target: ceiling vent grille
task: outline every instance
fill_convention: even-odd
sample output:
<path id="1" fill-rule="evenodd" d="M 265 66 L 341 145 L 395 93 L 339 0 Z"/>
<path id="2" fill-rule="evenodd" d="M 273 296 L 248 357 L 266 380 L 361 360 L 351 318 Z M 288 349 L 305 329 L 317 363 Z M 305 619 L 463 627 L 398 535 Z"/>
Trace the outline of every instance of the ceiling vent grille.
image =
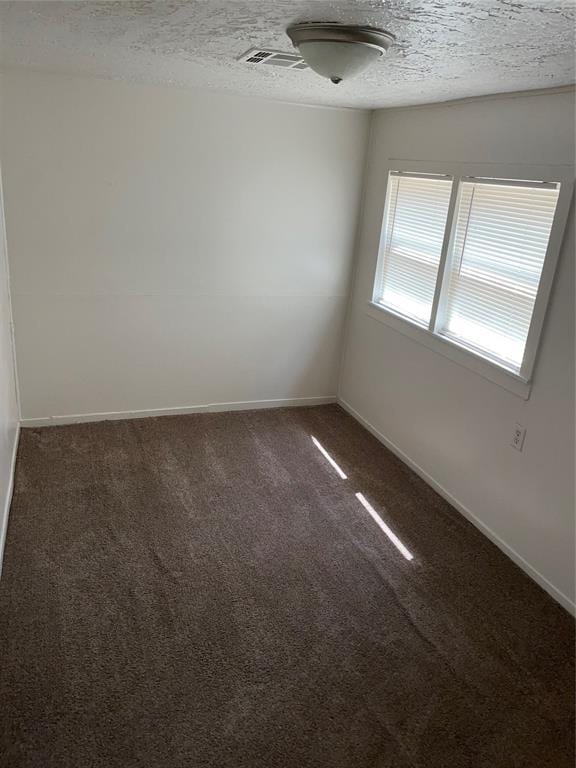
<path id="1" fill-rule="evenodd" d="M 241 62 L 264 67 L 269 66 L 274 66 L 286 69 L 293 69 L 302 70 L 310 68 L 298 54 L 258 48 L 253 48 L 241 55 L 238 60 Z"/>

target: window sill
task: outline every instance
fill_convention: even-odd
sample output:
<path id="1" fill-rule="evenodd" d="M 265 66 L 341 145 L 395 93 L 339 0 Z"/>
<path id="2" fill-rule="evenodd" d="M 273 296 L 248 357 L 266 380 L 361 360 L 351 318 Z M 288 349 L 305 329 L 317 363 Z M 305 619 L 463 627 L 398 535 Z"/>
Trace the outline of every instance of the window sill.
<path id="1" fill-rule="evenodd" d="M 388 326 L 457 364 L 470 370 L 487 380 L 526 400 L 530 396 L 531 383 L 525 381 L 513 373 L 508 371 L 497 364 L 476 354 L 457 344 L 432 333 L 427 329 L 412 322 L 372 301 L 367 301 L 366 315 Z"/>

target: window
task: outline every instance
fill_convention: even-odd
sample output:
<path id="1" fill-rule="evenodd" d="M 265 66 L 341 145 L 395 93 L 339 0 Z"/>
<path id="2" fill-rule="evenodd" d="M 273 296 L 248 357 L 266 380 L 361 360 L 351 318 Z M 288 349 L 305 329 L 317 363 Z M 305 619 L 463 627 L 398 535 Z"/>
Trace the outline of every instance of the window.
<path id="1" fill-rule="evenodd" d="M 451 193 L 452 181 L 444 177 L 405 175 L 391 172 L 385 219 L 384 242 L 384 256 L 378 282 L 378 297 L 382 304 L 414 320 L 427 326 L 430 319 Z"/>
<path id="2" fill-rule="evenodd" d="M 389 172 L 382 234 L 372 303 L 447 345 L 499 368 L 522 381 L 529 381 L 552 272 L 543 281 L 562 183 L 555 181 L 537 181 L 465 175 L 459 173 L 441 174 L 394 170 Z"/>
<path id="3" fill-rule="evenodd" d="M 439 314 L 439 333 L 488 355 L 516 372 L 520 372 L 558 197 L 558 185 L 503 182 L 486 179 L 469 179 L 461 181 L 458 209 L 455 219 L 453 240 L 445 282 L 443 309 Z"/>

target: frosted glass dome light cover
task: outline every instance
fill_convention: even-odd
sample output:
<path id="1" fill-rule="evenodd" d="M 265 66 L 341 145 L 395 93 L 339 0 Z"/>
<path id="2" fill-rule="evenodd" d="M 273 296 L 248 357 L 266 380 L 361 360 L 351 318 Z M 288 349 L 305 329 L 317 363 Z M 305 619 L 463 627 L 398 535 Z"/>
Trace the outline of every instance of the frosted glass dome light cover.
<path id="1" fill-rule="evenodd" d="M 299 46 L 300 53 L 310 68 L 319 74 L 334 81 L 346 80 L 362 72 L 383 55 L 379 49 L 360 43 L 355 43 L 335 41 L 303 41 Z"/>
<path id="2" fill-rule="evenodd" d="M 330 22 L 304 22 L 292 25 L 286 31 L 293 44 L 299 51 L 305 62 L 317 73 L 337 83 L 361 73 L 382 56 L 395 40 L 395 36 L 385 30 L 364 26 L 353 26 Z"/>

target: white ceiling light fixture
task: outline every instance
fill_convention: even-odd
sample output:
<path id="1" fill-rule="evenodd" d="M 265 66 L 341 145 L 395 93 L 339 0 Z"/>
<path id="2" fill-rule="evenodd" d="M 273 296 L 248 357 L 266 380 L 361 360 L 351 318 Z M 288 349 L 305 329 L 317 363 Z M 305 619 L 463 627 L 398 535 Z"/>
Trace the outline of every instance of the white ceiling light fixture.
<path id="1" fill-rule="evenodd" d="M 335 23 L 306 22 L 293 25 L 287 29 L 287 33 L 304 60 L 315 72 L 337 84 L 354 76 L 365 70 L 386 53 L 395 39 L 394 35 L 386 31 L 371 27 L 361 26 L 352 26 Z"/>

